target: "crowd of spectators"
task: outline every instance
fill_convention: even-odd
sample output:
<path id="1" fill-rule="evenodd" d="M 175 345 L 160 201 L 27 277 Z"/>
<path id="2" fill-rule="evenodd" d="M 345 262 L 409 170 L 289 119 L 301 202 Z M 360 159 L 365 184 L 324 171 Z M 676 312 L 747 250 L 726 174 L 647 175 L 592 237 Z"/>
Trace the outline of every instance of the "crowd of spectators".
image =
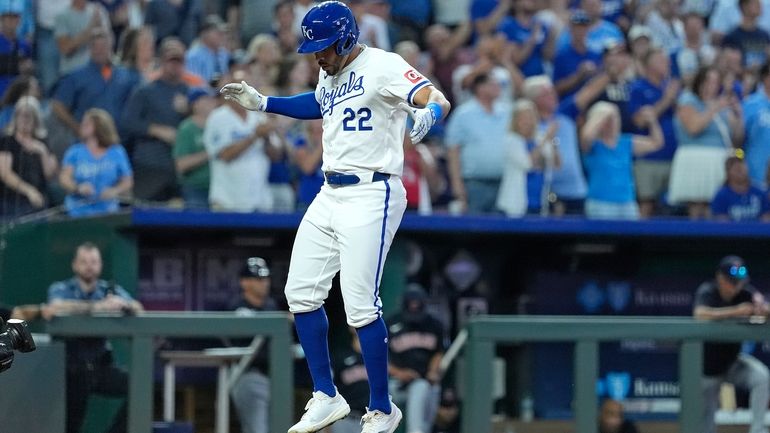
<path id="1" fill-rule="evenodd" d="M 770 218 L 767 187 L 770 176 L 770 0 L 347 0 L 357 19 L 363 44 L 397 52 L 441 88 L 455 107 L 445 123 L 436 125 L 421 145 L 405 144 L 404 181 L 411 210 L 422 213 L 533 215 L 582 215 L 588 218 L 635 219 L 662 216 L 685 216 L 694 219 L 763 220 Z M 0 171 L 0 222 L 47 209 L 75 216 L 109 212 L 130 204 L 245 212 L 291 212 L 304 210 L 322 185 L 320 124 L 246 111 L 217 97 L 222 83 L 245 80 L 266 94 L 289 95 L 314 89 L 319 69 L 312 57 L 296 55 L 301 19 L 314 0 L 0 0 Z"/>

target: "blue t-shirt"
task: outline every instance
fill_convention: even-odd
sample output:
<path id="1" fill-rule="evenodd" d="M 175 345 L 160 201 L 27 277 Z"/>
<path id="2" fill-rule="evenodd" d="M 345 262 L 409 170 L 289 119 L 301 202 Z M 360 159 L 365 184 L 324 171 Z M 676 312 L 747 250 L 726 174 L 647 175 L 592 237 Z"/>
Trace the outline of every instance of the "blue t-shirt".
<path id="1" fill-rule="evenodd" d="M 642 107 L 649 105 L 653 105 L 662 99 L 665 89 L 668 83 L 664 81 L 659 88 L 644 78 L 639 78 L 632 83 L 628 108 L 628 112 L 631 119 Z M 674 110 L 673 104 L 658 118 L 664 137 L 664 146 L 659 150 L 648 154 L 639 158 L 650 160 L 670 161 L 672 159 L 677 146 L 677 141 L 673 123 L 674 119 Z M 648 130 L 636 128 L 633 132 L 644 135 L 648 135 Z"/>
<path id="2" fill-rule="evenodd" d="M 601 54 L 607 44 L 613 42 L 621 44 L 625 43 L 625 37 L 619 27 L 615 24 L 605 20 L 602 20 L 590 30 L 586 36 L 586 45 L 590 51 Z M 568 30 L 564 30 L 557 40 L 557 51 L 569 46 L 571 41 L 571 32 Z"/>
<path id="3" fill-rule="evenodd" d="M 594 141 L 589 152 L 584 157 L 586 167 L 588 175 L 588 199 L 617 203 L 627 203 L 635 200 L 635 188 L 632 173 L 632 134 L 621 134 L 615 148 L 610 148 L 600 141 Z"/>
<path id="4" fill-rule="evenodd" d="M 109 295 L 117 296 L 129 302 L 135 299 L 120 286 L 102 279 L 96 281 L 94 289 L 89 292 L 83 291 L 77 278 L 73 277 L 67 280 L 55 282 L 48 287 L 48 303 L 55 301 L 87 301 L 94 302 L 103 300 Z M 78 338 L 66 340 L 66 354 L 68 363 L 85 361 L 92 362 L 101 358 L 105 353 L 110 351 L 111 347 L 105 338 Z"/>
<path id="5" fill-rule="evenodd" d="M 291 177 L 290 163 L 288 159 L 288 155 L 284 155 L 284 158 L 278 161 L 271 161 L 270 166 L 268 178 L 268 182 L 271 184 L 290 184 L 292 176 Z"/>
<path id="6" fill-rule="evenodd" d="M 470 17 L 472 21 L 484 18 L 491 14 L 492 12 L 498 4 L 498 0 L 473 0 L 470 7 Z"/>
<path id="7" fill-rule="evenodd" d="M 113 66 L 111 75 L 107 81 L 102 74 L 102 66 L 89 61 L 89 63 L 67 75 L 62 78 L 56 87 L 53 99 L 57 100 L 67 107 L 76 120 L 80 121 L 85 111 L 91 108 L 100 108 L 104 109 L 118 122 L 133 90 L 139 84 L 128 70 L 119 66 Z"/>
<path id="8" fill-rule="evenodd" d="M 627 1 L 621 0 L 602 0 L 602 18 L 611 22 L 615 22 L 619 18 L 624 15 L 624 6 Z M 568 6 L 570 10 L 579 9 L 581 8 L 581 0 L 570 0 Z"/>
<path id="9" fill-rule="evenodd" d="M 743 65 L 750 68 L 755 68 L 761 66 L 767 59 L 766 51 L 770 43 L 770 36 L 766 31 L 759 28 L 749 31 L 745 30 L 739 26 L 726 35 L 723 40 L 722 45 L 737 48 L 743 53 Z"/>
<path id="10" fill-rule="evenodd" d="M 544 185 L 544 173 L 542 169 L 533 167 L 527 174 L 527 189 L 528 209 L 531 211 L 540 211 L 542 204 L 542 193 Z M 526 144 L 528 152 L 532 151 L 537 144 L 532 140 L 528 140 Z"/>
<path id="11" fill-rule="evenodd" d="M 70 216 L 83 216 L 117 211 L 119 204 L 117 199 L 102 200 L 98 197 L 105 189 L 115 186 L 124 176 L 132 176 L 132 170 L 125 150 L 122 145 L 116 144 L 109 147 L 103 156 L 97 158 L 93 155 L 84 143 L 77 143 L 70 147 L 65 153 L 63 158 L 62 167 L 73 167 L 73 177 L 76 184 L 89 183 L 93 186 L 95 193 L 94 197 L 85 197 L 75 194 L 70 194 L 65 197 L 65 205 Z"/>
<path id="12" fill-rule="evenodd" d="M 716 115 L 702 131 L 696 135 L 691 135 L 684 126 L 679 118 L 675 118 L 674 124 L 677 140 L 679 146 L 698 146 L 716 148 L 727 148 L 731 146 L 731 142 L 725 142 L 729 137 L 727 116 L 726 109 Z M 678 104 L 680 107 L 685 106 L 693 107 L 697 112 L 702 113 L 708 109 L 705 103 L 692 92 L 686 91 L 678 98 Z M 719 121 L 721 124 L 725 132 L 720 131 Z"/>
<path id="13" fill-rule="evenodd" d="M 744 101 L 743 106 L 745 129 L 745 138 L 744 147 L 746 151 L 746 160 L 752 182 L 758 185 L 764 185 L 768 161 L 770 161 L 770 98 L 768 98 L 764 91 L 760 90 L 750 96 Z"/>
<path id="14" fill-rule="evenodd" d="M 204 81 L 209 82 L 220 77 L 229 70 L 230 54 L 226 49 L 220 48 L 215 52 L 203 44 L 199 43 L 190 48 L 185 55 L 185 66 L 187 71 L 201 77 Z"/>
<path id="15" fill-rule="evenodd" d="M 585 61 L 592 61 L 597 67 L 601 65 L 603 57 L 599 54 L 589 50 L 583 53 L 578 53 L 571 44 L 559 50 L 554 59 L 553 64 L 553 80 L 555 84 L 561 80 L 567 78 L 577 72 L 579 65 Z M 577 92 L 591 77 L 586 77 L 580 84 L 560 97 L 563 98 L 570 96 Z"/>
<path id="16" fill-rule="evenodd" d="M 551 190 L 560 198 L 571 200 L 577 200 L 586 198 L 587 187 L 580 159 L 580 153 L 578 146 L 576 127 L 574 121 L 562 113 L 564 108 L 560 106 L 559 113 L 555 116 L 558 126 L 555 139 L 557 143 L 561 161 L 560 169 L 554 169 Z M 544 119 L 539 126 L 538 133 L 543 134 L 548 127 L 550 119 Z"/>
<path id="17" fill-rule="evenodd" d="M 770 203 L 767 196 L 763 191 L 756 187 L 750 186 L 748 191 L 744 194 L 740 194 L 731 189 L 728 185 L 724 185 L 716 194 L 711 203 L 711 211 L 714 216 L 727 216 L 734 221 L 756 221 L 760 219 L 762 215 L 770 211 Z"/>
<path id="18" fill-rule="evenodd" d="M 477 99 L 473 98 L 458 106 L 448 120 L 445 142 L 448 147 L 459 147 L 460 151 L 461 166 L 461 174 L 464 179 L 498 180 L 502 178 L 505 159 L 505 148 L 502 144 L 504 137 L 508 134 L 511 116 L 511 108 L 509 104 L 498 103 L 494 104 L 492 112 L 487 112 Z"/>
<path id="19" fill-rule="evenodd" d="M 308 207 L 320 190 L 324 183 L 324 177 L 321 169 L 322 165 L 322 161 L 320 161 L 314 173 L 309 175 L 299 170 L 299 180 L 297 188 L 297 201 L 300 206 Z M 307 146 L 306 140 L 302 137 L 298 137 L 294 143 L 295 148 L 301 148 Z"/>
<path id="20" fill-rule="evenodd" d="M 536 43 L 529 56 L 519 67 L 522 73 L 527 77 L 536 75 L 540 75 L 544 73 L 543 48 L 547 39 L 550 30 L 544 25 L 543 30 L 539 39 Z M 519 44 L 523 44 L 530 39 L 534 25 L 534 20 L 526 25 L 521 23 L 516 19 L 512 17 L 507 17 L 503 19 L 498 27 L 498 31 L 504 33 L 509 41 Z"/>

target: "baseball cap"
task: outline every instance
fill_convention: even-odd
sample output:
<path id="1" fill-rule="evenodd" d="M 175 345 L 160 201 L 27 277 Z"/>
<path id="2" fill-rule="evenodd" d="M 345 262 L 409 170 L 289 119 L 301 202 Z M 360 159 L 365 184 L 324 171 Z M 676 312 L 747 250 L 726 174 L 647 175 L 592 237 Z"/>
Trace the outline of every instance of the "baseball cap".
<path id="1" fill-rule="evenodd" d="M 251 257 L 246 260 L 246 262 L 239 275 L 240 277 L 245 278 L 266 278 L 270 276 L 270 270 L 266 262 L 263 258 L 259 257 Z"/>
<path id="2" fill-rule="evenodd" d="M 736 281 L 746 280 L 749 276 L 747 268 L 743 259 L 740 257 L 734 255 L 730 255 L 721 259 L 717 271 L 731 280 Z"/>
<path id="3" fill-rule="evenodd" d="M 648 26 L 642 25 L 635 25 L 630 28 L 628 35 L 628 39 L 632 42 L 641 37 L 645 37 L 652 40 L 652 32 Z"/>
<path id="4" fill-rule="evenodd" d="M 188 100 L 190 105 L 194 104 L 199 98 L 206 96 L 211 97 L 215 97 L 216 93 L 212 90 L 206 87 L 191 87 L 188 92 Z"/>
<path id="5" fill-rule="evenodd" d="M 0 0 L 0 15 L 22 15 L 24 11 L 23 0 Z"/>
<path id="6" fill-rule="evenodd" d="M 572 12 L 570 18 L 570 22 L 573 24 L 582 25 L 586 25 L 590 24 L 591 20 L 589 16 L 581 9 L 577 9 Z"/>

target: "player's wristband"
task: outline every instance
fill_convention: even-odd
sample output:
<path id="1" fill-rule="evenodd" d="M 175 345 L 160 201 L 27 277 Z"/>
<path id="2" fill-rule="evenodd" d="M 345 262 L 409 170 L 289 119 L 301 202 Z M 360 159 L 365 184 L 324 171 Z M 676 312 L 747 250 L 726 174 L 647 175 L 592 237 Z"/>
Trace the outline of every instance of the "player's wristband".
<path id="1" fill-rule="evenodd" d="M 434 116 L 436 121 L 438 121 L 442 119 L 443 112 L 441 107 L 438 103 L 432 102 L 425 107 L 428 109 L 432 112 Z"/>

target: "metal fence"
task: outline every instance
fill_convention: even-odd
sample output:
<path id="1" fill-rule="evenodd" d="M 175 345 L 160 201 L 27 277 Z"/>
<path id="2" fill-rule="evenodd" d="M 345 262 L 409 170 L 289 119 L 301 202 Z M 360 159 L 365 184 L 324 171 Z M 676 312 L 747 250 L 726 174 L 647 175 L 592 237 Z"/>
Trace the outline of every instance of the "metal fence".
<path id="1" fill-rule="evenodd" d="M 293 369 L 288 367 L 292 365 L 291 336 L 287 313 L 261 313 L 252 317 L 238 317 L 232 314 L 188 312 L 184 313 L 146 313 L 136 316 L 78 316 L 56 317 L 48 323 L 48 332 L 54 337 L 88 337 L 127 338 L 130 348 L 128 411 L 128 429 L 130 433 L 146 433 L 152 431 L 153 401 L 153 364 L 155 356 L 153 341 L 155 337 L 179 337 L 194 338 L 217 337 L 251 337 L 255 335 L 262 335 L 270 339 L 269 361 L 271 396 L 269 419 L 271 431 L 285 431 L 290 427 L 293 414 Z"/>
<path id="2" fill-rule="evenodd" d="M 493 372 L 492 364 L 496 343 L 571 342 L 575 343 L 574 360 L 574 391 L 573 398 L 577 433 L 594 433 L 598 431 L 597 424 L 598 403 L 596 393 L 599 359 L 599 343 L 604 341 L 641 340 L 674 341 L 679 343 L 679 373 L 681 408 L 679 416 L 680 433 L 699 433 L 702 410 L 701 381 L 703 361 L 703 341 L 731 341 L 770 340 L 770 325 L 729 322 L 710 322 L 698 321 L 691 318 L 657 317 L 518 316 L 480 316 L 470 320 L 467 326 L 469 336 L 465 351 L 463 378 L 464 394 L 474 398 L 465 398 L 462 410 L 462 433 L 491 432 Z"/>

